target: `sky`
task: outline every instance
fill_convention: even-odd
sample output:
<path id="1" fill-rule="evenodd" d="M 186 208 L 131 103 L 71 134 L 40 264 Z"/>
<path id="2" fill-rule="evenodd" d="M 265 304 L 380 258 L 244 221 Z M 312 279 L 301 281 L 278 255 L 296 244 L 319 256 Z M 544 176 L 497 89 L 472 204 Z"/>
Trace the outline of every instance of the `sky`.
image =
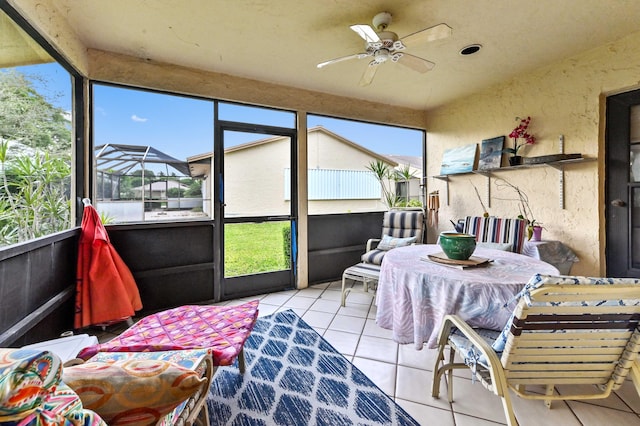
<path id="1" fill-rule="evenodd" d="M 141 145 L 149 145 L 180 160 L 184 160 L 188 157 L 213 151 L 213 105 L 211 101 L 104 85 L 94 85 L 94 144 L 98 146 L 107 143 Z M 416 130 L 308 115 L 308 127 L 321 125 L 335 133 L 380 154 L 421 156 L 423 132 Z M 24 73 L 41 77 L 42 81 L 35 79 L 34 86 L 56 105 L 71 110 L 71 85 L 68 73 L 56 63 L 17 68 Z M 220 117 L 225 120 L 273 125 L 291 128 L 295 127 L 295 114 L 288 112 L 228 104 L 221 106 Z M 243 140 L 224 140 L 227 146 L 262 138 L 254 134 Z"/>

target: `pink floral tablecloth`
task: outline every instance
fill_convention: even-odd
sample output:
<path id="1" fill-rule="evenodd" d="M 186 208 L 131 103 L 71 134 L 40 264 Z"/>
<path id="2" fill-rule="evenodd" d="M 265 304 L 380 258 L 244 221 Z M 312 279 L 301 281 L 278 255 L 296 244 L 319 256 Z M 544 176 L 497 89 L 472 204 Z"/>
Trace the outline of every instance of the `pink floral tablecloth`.
<path id="1" fill-rule="evenodd" d="M 536 273 L 558 275 L 558 271 L 554 266 L 534 258 L 505 251 L 477 248 L 473 255 L 493 259 L 489 266 L 461 270 L 420 259 L 442 251 L 439 245 L 424 244 L 393 249 L 386 254 L 382 263 L 376 298 L 377 310 L 376 321 L 379 326 L 393 331 L 393 339 L 400 344 L 413 343 L 418 351 L 426 343 L 428 348 L 435 348 L 438 334 L 445 314 L 457 314 L 473 326 L 501 330 L 509 318 L 515 303 L 513 298 Z"/>

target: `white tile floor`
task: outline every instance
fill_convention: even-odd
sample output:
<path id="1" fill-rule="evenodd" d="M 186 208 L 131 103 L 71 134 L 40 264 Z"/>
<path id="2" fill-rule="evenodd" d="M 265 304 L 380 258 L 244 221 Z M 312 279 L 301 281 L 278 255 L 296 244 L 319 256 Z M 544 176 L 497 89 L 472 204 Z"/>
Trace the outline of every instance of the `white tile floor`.
<path id="1" fill-rule="evenodd" d="M 346 307 L 340 307 L 341 282 L 313 286 L 307 289 L 281 292 L 260 297 L 260 316 L 268 315 L 281 310 L 292 309 L 418 421 L 421 425 L 448 426 L 470 426 L 506 424 L 500 399 L 485 389 L 478 383 L 472 383 L 468 372 L 462 369 L 456 372 L 454 402 L 448 403 L 446 385 L 443 380 L 440 400 L 431 397 L 432 372 L 436 354 L 436 350 L 426 349 L 417 352 L 412 345 L 400 345 L 391 340 L 391 332 L 376 325 L 375 320 L 376 309 L 373 293 L 352 292 L 348 295 Z M 551 411 L 540 401 L 524 400 L 513 395 L 513 403 L 516 416 L 521 426 L 554 424 L 566 426 L 575 425 L 595 426 L 616 425 L 640 425 L 640 397 L 629 380 L 621 389 L 607 399 L 587 402 L 554 402 Z M 226 303 L 241 303 L 243 299 Z M 560 392 L 568 390 L 561 387 Z"/>
<path id="2" fill-rule="evenodd" d="M 438 426 L 477 426 L 505 424 L 505 418 L 500 399 L 485 389 L 478 383 L 472 383 L 468 371 L 460 370 L 455 373 L 454 403 L 447 402 L 447 385 L 443 379 L 440 399 L 431 398 L 432 373 L 436 354 L 434 349 L 415 350 L 413 345 L 400 345 L 391 340 L 391 332 L 377 326 L 375 322 L 376 309 L 373 293 L 352 292 L 348 295 L 346 307 L 340 307 L 341 285 L 340 281 L 315 286 L 302 290 L 292 290 L 239 300 L 230 301 L 222 304 L 235 304 L 256 298 L 260 298 L 259 315 L 263 316 L 287 309 L 293 310 L 418 421 L 421 425 Z M 540 401 L 526 400 L 513 396 L 514 410 L 520 425 L 607 426 L 640 425 L 640 398 L 630 380 L 606 400 L 555 402 L 550 410 Z M 102 342 L 110 339 L 123 330 L 113 329 L 99 337 Z M 568 392 L 567 387 L 560 387 L 559 392 Z"/>

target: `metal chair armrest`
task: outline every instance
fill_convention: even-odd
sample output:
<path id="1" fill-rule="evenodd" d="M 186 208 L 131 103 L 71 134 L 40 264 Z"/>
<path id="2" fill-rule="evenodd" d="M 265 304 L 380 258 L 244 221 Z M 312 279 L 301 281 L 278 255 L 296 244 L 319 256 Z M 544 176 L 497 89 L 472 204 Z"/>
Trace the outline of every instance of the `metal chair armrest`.
<path id="1" fill-rule="evenodd" d="M 456 315 L 446 315 L 438 339 L 438 345 L 443 345 L 447 343 L 450 332 L 453 327 L 457 328 L 474 346 L 485 358 L 488 364 L 495 393 L 501 396 L 508 392 L 508 388 L 506 384 L 506 377 L 501 362 L 496 353 L 486 341 L 470 326 L 460 317 Z"/>
<path id="2" fill-rule="evenodd" d="M 367 242 L 366 246 L 366 250 L 367 252 L 372 250 L 376 248 L 378 244 L 379 242 L 380 244 L 381 239 L 369 239 Z M 374 245 L 375 243 L 375 247 Z"/>

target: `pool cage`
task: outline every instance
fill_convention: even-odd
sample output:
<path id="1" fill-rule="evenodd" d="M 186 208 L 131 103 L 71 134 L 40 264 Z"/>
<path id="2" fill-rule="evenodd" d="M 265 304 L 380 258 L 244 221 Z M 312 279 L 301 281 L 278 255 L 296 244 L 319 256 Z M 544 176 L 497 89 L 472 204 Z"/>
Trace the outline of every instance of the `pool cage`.
<path id="1" fill-rule="evenodd" d="M 186 161 L 179 160 L 150 146 L 114 144 L 106 144 L 95 147 L 96 176 L 95 189 L 95 201 L 99 211 L 117 222 L 147 220 L 152 216 L 154 220 L 170 211 L 186 211 L 203 212 L 203 202 L 201 182 L 191 177 L 189 166 Z"/>

